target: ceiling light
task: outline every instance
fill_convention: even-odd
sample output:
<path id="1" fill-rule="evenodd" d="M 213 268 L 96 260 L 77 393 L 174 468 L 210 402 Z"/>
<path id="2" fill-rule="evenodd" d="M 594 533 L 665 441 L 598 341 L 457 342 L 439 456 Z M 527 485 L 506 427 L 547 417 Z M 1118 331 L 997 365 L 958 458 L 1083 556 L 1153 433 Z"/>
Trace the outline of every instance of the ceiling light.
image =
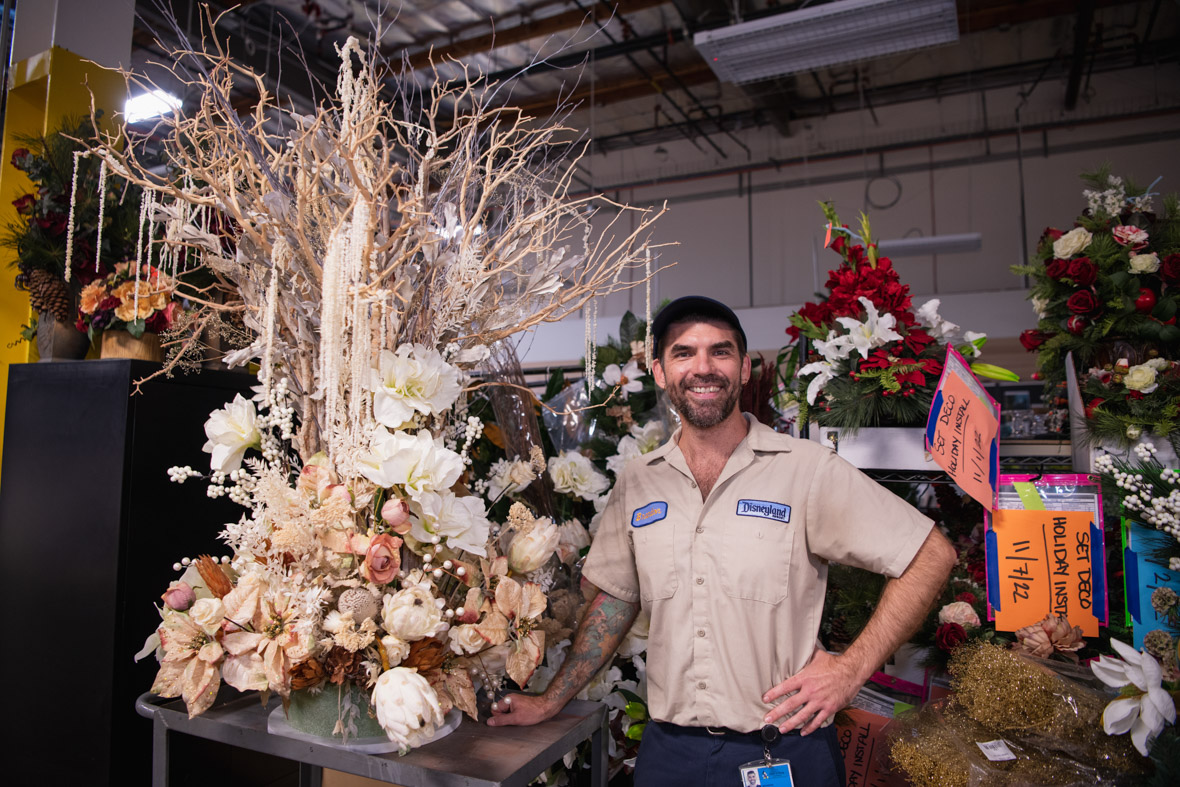
<path id="1" fill-rule="evenodd" d="M 183 104 L 180 98 L 163 90 L 159 89 L 130 98 L 126 101 L 124 110 L 125 122 L 134 123 L 153 118 L 174 111 Z"/>
<path id="2" fill-rule="evenodd" d="M 980 233 L 952 234 L 905 238 L 879 241 L 877 245 L 880 254 L 892 258 L 898 257 L 961 253 L 979 251 L 982 247 L 982 238 Z"/>
<path id="3" fill-rule="evenodd" d="M 739 84 L 871 59 L 956 42 L 959 36 L 955 0 L 835 0 L 826 4 L 785 13 L 694 34 L 694 43 L 720 80 Z"/>

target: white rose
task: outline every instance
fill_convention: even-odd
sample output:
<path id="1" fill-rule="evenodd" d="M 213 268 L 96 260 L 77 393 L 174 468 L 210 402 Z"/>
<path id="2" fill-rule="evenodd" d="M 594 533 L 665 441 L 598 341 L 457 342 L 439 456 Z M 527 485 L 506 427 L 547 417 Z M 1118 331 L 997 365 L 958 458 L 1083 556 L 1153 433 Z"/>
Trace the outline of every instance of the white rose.
<path id="1" fill-rule="evenodd" d="M 189 610 L 190 618 L 208 633 L 213 634 L 220 626 L 224 618 L 224 609 L 222 601 L 218 598 L 202 598 L 197 600 Z"/>
<path id="2" fill-rule="evenodd" d="M 423 744 L 434 736 L 436 727 L 442 725 L 444 716 L 436 693 L 427 680 L 414 669 L 395 667 L 381 674 L 374 687 L 372 695 L 378 721 L 391 741 L 397 743 L 403 752 Z"/>
<path id="3" fill-rule="evenodd" d="M 390 665 L 395 666 L 403 661 L 409 655 L 411 648 L 409 643 L 390 635 L 381 638 L 380 642 Z"/>
<path id="4" fill-rule="evenodd" d="M 378 366 L 371 370 L 370 390 L 374 392 L 374 416 L 378 422 L 390 428 L 398 428 L 411 419 L 416 412 L 428 415 L 441 413 L 452 405 L 461 391 L 458 370 L 444 361 L 438 350 L 420 345 L 403 344 L 394 352 L 383 350 L 379 358 Z"/>
<path id="5" fill-rule="evenodd" d="M 1125 386 L 1129 389 L 1146 394 L 1153 392 L 1158 387 L 1157 378 L 1157 369 L 1149 363 L 1139 365 L 1133 366 L 1125 373 L 1123 381 Z"/>
<path id="6" fill-rule="evenodd" d="M 591 541 L 590 536 L 585 526 L 576 518 L 562 523 L 559 528 L 559 542 L 557 550 L 559 559 L 564 563 L 571 564 L 578 559 L 581 550 L 590 545 Z"/>
<path id="7" fill-rule="evenodd" d="M 515 494 L 526 488 L 535 479 L 535 474 L 530 463 L 522 461 L 509 461 L 505 459 L 500 459 L 489 469 L 488 486 L 488 496 L 490 501 L 496 501 L 505 493 Z"/>
<path id="8" fill-rule="evenodd" d="M 247 448 L 260 446 L 261 437 L 256 425 L 256 412 L 253 402 L 244 398 L 241 394 L 237 394 L 234 400 L 224 408 L 213 411 L 203 427 L 208 439 L 201 450 L 211 453 L 211 470 L 227 473 L 240 468 L 244 454 Z"/>
<path id="9" fill-rule="evenodd" d="M 445 629 L 446 625 L 430 591 L 418 584 L 384 597 L 382 616 L 383 626 L 386 632 L 405 642 L 413 642 L 436 634 Z"/>
<path id="10" fill-rule="evenodd" d="M 486 547 L 490 526 L 482 499 L 474 496 L 460 497 L 449 491 L 423 493 L 414 507 L 416 515 L 410 534 L 419 541 L 430 543 L 434 536 L 445 537 L 449 545 L 480 556 L 486 556 Z"/>
<path id="11" fill-rule="evenodd" d="M 1129 268 L 1132 273 L 1154 273 L 1158 271 L 1160 266 L 1160 262 L 1158 256 L 1154 251 L 1149 253 L 1132 255 L 1129 261 Z"/>
<path id="12" fill-rule="evenodd" d="M 510 568 L 520 574 L 527 574 L 541 567 L 555 551 L 560 541 L 560 532 L 555 524 L 547 517 L 542 517 L 535 520 L 534 526 L 529 532 L 516 534 L 509 547 L 507 555 Z"/>
<path id="13" fill-rule="evenodd" d="M 1093 234 L 1081 227 L 1077 227 L 1056 240 L 1053 245 L 1054 256 L 1063 259 L 1067 259 L 1085 249 L 1091 242 Z"/>
<path id="14" fill-rule="evenodd" d="M 457 655 L 474 654 L 485 648 L 488 643 L 479 633 L 476 625 L 470 624 L 452 628 L 449 632 L 449 644 L 451 651 Z"/>
<path id="15" fill-rule="evenodd" d="M 980 626 L 980 620 L 972 605 L 964 601 L 957 601 L 946 605 L 941 608 L 938 615 L 939 624 L 956 623 L 964 627 L 976 627 Z"/>
<path id="16" fill-rule="evenodd" d="M 448 489 L 457 481 L 464 467 L 462 457 L 444 446 L 425 429 L 413 434 L 405 432 L 390 432 L 379 425 L 371 438 L 370 452 L 362 455 L 358 463 L 359 472 L 381 488 L 390 488 L 396 485 L 402 485 L 411 498 L 417 500 L 425 493 Z"/>
<path id="17" fill-rule="evenodd" d="M 564 451 L 560 456 L 548 458 L 548 472 L 554 483 L 555 491 L 561 494 L 569 494 L 588 501 L 600 495 L 609 488 L 611 482 L 602 474 L 596 470 L 588 458 L 575 451 Z"/>

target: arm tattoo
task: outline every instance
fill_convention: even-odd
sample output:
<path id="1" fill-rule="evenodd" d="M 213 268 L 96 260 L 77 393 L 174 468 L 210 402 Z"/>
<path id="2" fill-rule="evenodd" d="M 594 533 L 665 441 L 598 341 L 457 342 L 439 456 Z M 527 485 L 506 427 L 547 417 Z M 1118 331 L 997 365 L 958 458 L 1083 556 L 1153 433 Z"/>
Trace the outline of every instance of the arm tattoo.
<path id="1" fill-rule="evenodd" d="M 569 654 L 545 693 L 549 697 L 563 705 L 575 696 L 609 660 L 634 621 L 640 609 L 639 602 L 627 602 L 600 591 L 593 601 L 576 635 Z"/>

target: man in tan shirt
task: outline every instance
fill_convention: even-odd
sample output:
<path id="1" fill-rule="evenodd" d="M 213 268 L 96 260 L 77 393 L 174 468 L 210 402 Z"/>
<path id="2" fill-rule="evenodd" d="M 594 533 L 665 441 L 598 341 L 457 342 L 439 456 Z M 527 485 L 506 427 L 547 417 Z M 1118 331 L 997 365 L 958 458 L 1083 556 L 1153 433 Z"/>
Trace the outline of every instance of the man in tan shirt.
<path id="1" fill-rule="evenodd" d="M 630 462 L 613 490 L 584 569 L 584 576 L 599 588 L 566 660 L 542 696 L 517 695 L 496 704 L 490 725 L 532 724 L 555 715 L 606 664 L 641 608 L 651 613 L 647 663 L 649 713 L 654 722 L 646 727 L 634 778 L 636 785 L 741 785 L 740 765 L 762 757 L 761 727 L 773 723 L 785 735 L 771 747 L 771 755 L 790 760 L 795 784 L 843 784 L 843 767 L 830 720 L 921 622 L 949 574 L 957 553 L 928 519 L 820 445 L 777 434 L 736 409 L 740 391 L 752 372 L 744 333 L 735 314 L 724 305 L 708 298 L 690 297 L 671 302 L 653 321 L 654 377 L 681 416 L 682 426 L 663 447 Z M 866 629 L 844 654 L 828 655 L 817 641 L 830 561 L 867 568 L 891 578 Z"/>

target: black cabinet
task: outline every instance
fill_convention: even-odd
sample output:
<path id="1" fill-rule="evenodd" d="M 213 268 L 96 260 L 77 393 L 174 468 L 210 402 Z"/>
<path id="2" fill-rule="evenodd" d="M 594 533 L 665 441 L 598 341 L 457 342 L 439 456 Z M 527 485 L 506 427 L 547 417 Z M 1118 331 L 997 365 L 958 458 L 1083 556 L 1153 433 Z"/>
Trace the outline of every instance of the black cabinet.
<path id="1" fill-rule="evenodd" d="M 10 367 L 0 488 L 0 673 L 6 684 L 3 704 L 5 783 L 19 785 L 136 785 L 150 783 L 151 723 L 134 712 L 135 697 L 150 688 L 157 667 L 153 657 L 134 664 L 133 656 L 160 621 L 153 605 L 176 574 L 171 566 L 185 556 L 229 554 L 216 536 L 225 522 L 238 519 L 243 510 L 226 499 L 209 499 L 204 482 L 170 483 L 166 469 L 177 464 L 208 470 L 203 424 L 211 412 L 242 392 L 249 396 L 250 375 L 208 371 L 198 375 L 154 378 L 132 396 L 136 381 L 159 369 L 158 365 L 128 359 L 15 365 Z M 232 770 L 225 761 L 206 763 L 201 784 L 233 782 Z"/>

